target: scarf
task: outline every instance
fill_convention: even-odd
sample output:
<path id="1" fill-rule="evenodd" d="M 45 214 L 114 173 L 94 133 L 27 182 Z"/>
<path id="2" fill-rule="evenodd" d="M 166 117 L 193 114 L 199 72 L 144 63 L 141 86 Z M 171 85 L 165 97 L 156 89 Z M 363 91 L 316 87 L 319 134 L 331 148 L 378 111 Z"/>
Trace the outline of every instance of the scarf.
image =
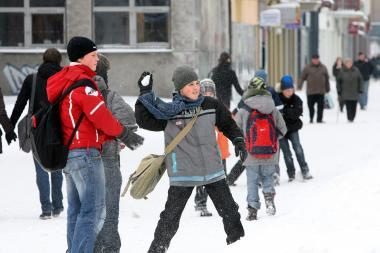
<path id="1" fill-rule="evenodd" d="M 200 96 L 197 100 L 191 100 L 187 98 L 182 96 L 178 92 L 174 96 L 172 102 L 165 102 L 158 97 L 157 98 L 152 90 L 151 92 L 143 94 L 144 95 L 139 96 L 138 100 L 147 108 L 149 112 L 153 114 L 156 119 L 162 119 L 167 120 L 185 110 L 195 109 L 201 105 L 204 100 L 204 96 Z"/>

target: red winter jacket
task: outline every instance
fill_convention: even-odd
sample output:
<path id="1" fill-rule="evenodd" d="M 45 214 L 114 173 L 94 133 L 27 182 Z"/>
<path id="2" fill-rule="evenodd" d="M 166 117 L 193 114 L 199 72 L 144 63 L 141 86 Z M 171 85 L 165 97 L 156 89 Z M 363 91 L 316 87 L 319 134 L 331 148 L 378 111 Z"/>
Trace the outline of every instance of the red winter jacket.
<path id="1" fill-rule="evenodd" d="M 111 112 L 107 109 L 102 96 L 99 90 L 94 90 L 89 87 L 78 87 L 72 91 L 61 101 L 60 110 L 64 142 L 68 142 L 77 121 L 81 113 L 84 112 L 85 116 L 81 123 L 71 144 L 69 149 L 84 148 L 95 148 L 100 149 L 103 142 L 116 136 L 120 135 L 123 129 L 122 125 L 113 117 Z M 97 88 L 97 84 L 91 79 L 97 74 L 85 65 L 66 66 L 60 71 L 48 79 L 47 84 L 47 94 L 49 102 L 53 102 L 71 85 L 78 80 L 83 79 L 90 79 Z"/>

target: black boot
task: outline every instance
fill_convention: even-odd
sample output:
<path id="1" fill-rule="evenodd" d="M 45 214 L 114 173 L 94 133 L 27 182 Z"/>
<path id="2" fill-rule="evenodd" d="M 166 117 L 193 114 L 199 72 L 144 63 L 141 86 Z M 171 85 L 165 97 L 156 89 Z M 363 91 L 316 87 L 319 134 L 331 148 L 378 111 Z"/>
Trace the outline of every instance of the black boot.
<path id="1" fill-rule="evenodd" d="M 229 234 L 226 240 L 228 246 L 229 245 L 237 241 L 238 239 L 239 241 L 241 237 L 244 237 L 245 233 L 243 228 L 241 225 L 238 230 L 239 231 L 236 231 L 230 235 Z"/>
<path id="2" fill-rule="evenodd" d="M 274 199 L 275 193 L 264 193 L 263 192 L 266 206 L 266 213 L 271 216 L 275 215 L 276 211 L 276 208 L 274 203 Z"/>
<path id="3" fill-rule="evenodd" d="M 248 216 L 246 218 L 247 221 L 257 220 L 257 209 L 250 206 L 248 206 Z"/>

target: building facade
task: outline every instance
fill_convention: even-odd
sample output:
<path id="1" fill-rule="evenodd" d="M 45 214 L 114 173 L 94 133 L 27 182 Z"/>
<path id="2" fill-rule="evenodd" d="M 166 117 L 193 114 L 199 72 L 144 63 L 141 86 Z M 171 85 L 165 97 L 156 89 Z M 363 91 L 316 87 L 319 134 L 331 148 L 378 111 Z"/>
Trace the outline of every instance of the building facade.
<path id="1" fill-rule="evenodd" d="M 17 94 L 26 75 L 35 71 L 42 60 L 42 54 L 48 47 L 56 47 L 64 54 L 64 65 L 68 64 L 65 48 L 68 41 L 74 36 L 85 36 L 93 39 L 98 46 L 100 52 L 107 56 L 112 64 L 109 75 L 110 87 L 124 95 L 138 95 L 137 81 L 142 71 L 151 71 L 154 75 L 154 88 L 160 96 L 170 97 L 173 88 L 171 79 L 173 70 L 180 65 L 186 64 L 192 66 L 198 71 L 200 78 L 206 77 L 211 68 L 217 63 L 217 59 L 221 51 L 230 51 L 230 2 L 223 0 L 196 0 L 192 1 L 182 0 L 83 0 L 79 1 L 71 0 L 0 0 L 0 70 L 0 86 L 6 95 Z"/>

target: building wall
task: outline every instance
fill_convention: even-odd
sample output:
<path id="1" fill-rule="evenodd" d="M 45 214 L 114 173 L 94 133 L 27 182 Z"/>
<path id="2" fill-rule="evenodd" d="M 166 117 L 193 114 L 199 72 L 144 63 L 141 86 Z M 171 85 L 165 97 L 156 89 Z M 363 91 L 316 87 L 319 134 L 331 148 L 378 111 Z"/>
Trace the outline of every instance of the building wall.
<path id="1" fill-rule="evenodd" d="M 228 1 L 220 0 L 197 0 L 193 1 L 181 0 L 172 0 L 170 12 L 171 17 L 170 38 L 171 47 L 167 49 L 148 50 L 141 49 L 137 50 L 129 49 L 102 49 L 98 50 L 108 57 L 111 63 L 111 69 L 109 75 L 110 87 L 124 95 L 138 95 L 137 81 L 141 73 L 146 70 L 154 72 L 154 88 L 159 96 L 170 97 L 173 88 L 171 79 L 173 70 L 180 65 L 186 64 L 194 67 L 198 72 L 201 78 L 205 77 L 212 66 L 216 64 L 218 55 L 223 51 L 229 51 Z M 26 75 L 34 71 L 36 65 L 41 63 L 45 48 L 17 49 L 10 49 L 0 48 L 0 85 L 5 95 L 16 94 L 21 86 L 22 82 Z M 67 0 L 66 5 L 66 41 L 77 35 L 93 37 L 92 0 L 79 1 Z M 63 65 L 68 64 L 67 56 L 63 48 L 64 58 Z"/>

